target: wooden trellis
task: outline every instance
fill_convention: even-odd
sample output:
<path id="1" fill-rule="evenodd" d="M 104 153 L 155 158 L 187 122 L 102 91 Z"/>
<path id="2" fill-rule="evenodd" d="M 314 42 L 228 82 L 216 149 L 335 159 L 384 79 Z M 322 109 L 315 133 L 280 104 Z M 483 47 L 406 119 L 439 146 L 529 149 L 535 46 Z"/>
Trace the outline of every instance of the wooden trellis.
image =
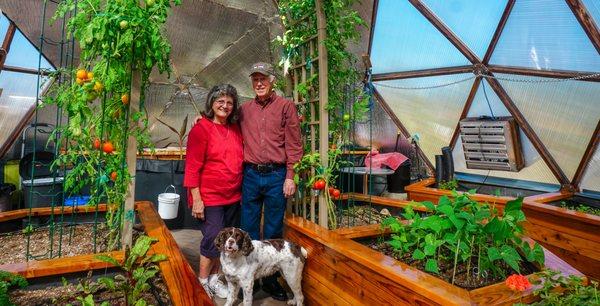
<path id="1" fill-rule="evenodd" d="M 315 27 L 314 18 L 316 14 L 316 23 L 317 33 L 307 38 L 300 44 L 298 56 L 292 57 L 290 69 L 290 81 L 293 86 L 293 99 L 299 109 L 307 108 L 310 114 L 309 133 L 301 136 L 306 148 L 310 142 L 310 151 L 305 153 L 313 154 L 319 152 L 322 166 L 328 167 L 328 138 L 329 130 L 327 105 L 328 97 L 327 51 L 324 43 L 326 36 L 326 22 L 322 4 L 322 0 L 316 0 L 315 14 L 309 14 L 295 20 L 289 20 L 294 24 L 304 23 L 308 27 Z M 324 227 L 328 226 L 327 202 L 324 193 L 314 195 L 311 190 L 305 190 L 299 198 L 294 201 L 292 212 Z M 306 83 L 308 79 L 314 81 L 304 94 L 299 87 Z M 311 169 L 311 175 L 315 175 L 315 169 Z"/>

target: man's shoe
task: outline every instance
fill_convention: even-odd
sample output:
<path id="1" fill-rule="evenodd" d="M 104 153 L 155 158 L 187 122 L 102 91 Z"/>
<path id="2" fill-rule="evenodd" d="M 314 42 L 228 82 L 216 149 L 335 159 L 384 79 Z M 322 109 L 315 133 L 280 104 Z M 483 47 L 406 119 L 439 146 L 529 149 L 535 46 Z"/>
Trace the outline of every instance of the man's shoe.
<path id="1" fill-rule="evenodd" d="M 262 290 L 269 294 L 274 299 L 280 301 L 286 301 L 288 300 L 287 293 L 280 284 L 276 281 L 269 281 L 263 283 Z"/>

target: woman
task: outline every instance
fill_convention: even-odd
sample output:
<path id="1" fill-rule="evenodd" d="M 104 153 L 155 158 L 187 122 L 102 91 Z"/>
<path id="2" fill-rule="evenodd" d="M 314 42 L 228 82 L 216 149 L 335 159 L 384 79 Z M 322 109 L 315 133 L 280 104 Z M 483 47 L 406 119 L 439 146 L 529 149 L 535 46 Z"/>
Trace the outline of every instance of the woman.
<path id="1" fill-rule="evenodd" d="M 239 227 L 243 153 L 241 131 L 236 121 L 238 109 L 238 97 L 236 89 L 228 84 L 213 87 L 207 97 L 203 118 L 198 121 L 191 130 L 188 137 L 185 169 L 184 186 L 188 188 L 188 204 L 192 209 L 192 216 L 200 220 L 200 226 L 203 236 L 200 248 L 200 256 L 199 279 L 204 288 L 209 295 L 215 294 L 222 299 L 227 297 L 227 286 L 218 279 L 218 272 L 220 267 L 219 258 L 219 251 L 215 248 L 214 240 L 221 229 L 232 226 Z"/>

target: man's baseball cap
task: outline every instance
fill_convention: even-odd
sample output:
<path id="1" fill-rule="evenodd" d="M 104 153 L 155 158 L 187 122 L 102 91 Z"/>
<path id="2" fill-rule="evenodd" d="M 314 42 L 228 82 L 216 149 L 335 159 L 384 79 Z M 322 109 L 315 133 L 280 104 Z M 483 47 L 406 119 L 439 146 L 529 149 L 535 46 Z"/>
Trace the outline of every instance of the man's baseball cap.
<path id="1" fill-rule="evenodd" d="M 258 63 L 253 64 L 249 74 L 250 76 L 255 73 L 259 73 L 267 76 L 271 75 L 275 76 L 275 73 L 272 65 L 271 64 L 262 62 L 258 62 Z"/>

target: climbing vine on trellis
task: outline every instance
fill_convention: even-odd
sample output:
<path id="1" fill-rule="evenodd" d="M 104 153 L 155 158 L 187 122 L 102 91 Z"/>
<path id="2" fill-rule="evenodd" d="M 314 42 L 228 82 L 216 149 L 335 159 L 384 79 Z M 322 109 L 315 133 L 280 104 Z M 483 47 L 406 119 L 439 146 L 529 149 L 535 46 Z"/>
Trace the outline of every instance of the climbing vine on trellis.
<path id="1" fill-rule="evenodd" d="M 137 0 L 65 0 L 60 3 L 52 21 L 70 15 L 67 28 L 81 48 L 79 67 L 71 69 L 60 69 L 52 76 L 60 81 L 60 85 L 54 86 L 43 100 L 42 106 L 55 103 L 68 119 L 68 123 L 57 128 L 52 139 L 62 144 L 64 152 L 55 160 L 54 167 L 66 167 L 69 171 L 65 178 L 65 194 L 75 194 L 88 185 L 91 190 L 90 206 L 106 201 L 109 205 L 107 223 L 111 231 L 112 243 L 116 244 L 123 218 L 123 205 L 131 178 L 127 169 L 125 156 L 129 137 L 134 136 L 138 142 L 138 148 L 152 146 L 148 132 L 148 117 L 144 105 L 144 93 L 150 72 L 156 67 L 160 73 L 170 72 L 169 58 L 171 46 L 161 31 L 172 4 L 179 5 L 182 0 L 147 0 L 143 3 Z M 132 91 L 140 91 L 140 111 L 130 111 L 129 101 Z M 132 77 L 135 72 L 141 74 L 141 83 L 138 88 L 132 88 Z"/>
<path id="2" fill-rule="evenodd" d="M 326 107 L 329 115 L 328 156 L 328 166 L 325 170 L 321 165 L 317 154 L 311 151 L 308 141 L 304 145 L 305 156 L 295 167 L 297 173 L 295 179 L 297 184 L 302 183 L 307 190 L 313 189 L 326 190 L 325 196 L 327 201 L 330 226 L 336 227 L 336 223 L 333 200 L 339 197 L 339 191 L 333 187 L 336 172 L 343 163 L 339 156 L 342 152 L 339 147 L 350 143 L 346 137 L 353 121 L 363 121 L 369 109 L 369 96 L 363 93 L 361 83 L 361 74 L 357 67 L 356 57 L 347 50 L 348 44 L 360 38 L 359 27 L 367 25 L 355 10 L 350 8 L 357 0 L 322 0 L 326 23 L 326 38 L 324 43 L 327 50 L 328 90 L 328 99 Z M 280 0 L 279 11 L 285 31 L 283 35 L 275 38 L 275 45 L 281 47 L 283 55 L 279 64 L 286 74 L 293 64 L 304 61 L 309 68 L 312 64 L 312 54 L 306 51 L 305 42 L 317 34 L 316 7 L 315 0 Z M 318 74 L 314 73 L 295 87 L 300 97 L 309 98 L 311 92 L 318 91 Z M 310 108 L 301 106 L 299 110 L 301 114 L 301 129 L 305 132 L 309 130 L 308 123 L 319 118 L 311 118 Z M 321 179 L 327 183 L 324 187 L 319 186 Z M 315 175 L 309 175 L 310 169 L 316 169 Z"/>

